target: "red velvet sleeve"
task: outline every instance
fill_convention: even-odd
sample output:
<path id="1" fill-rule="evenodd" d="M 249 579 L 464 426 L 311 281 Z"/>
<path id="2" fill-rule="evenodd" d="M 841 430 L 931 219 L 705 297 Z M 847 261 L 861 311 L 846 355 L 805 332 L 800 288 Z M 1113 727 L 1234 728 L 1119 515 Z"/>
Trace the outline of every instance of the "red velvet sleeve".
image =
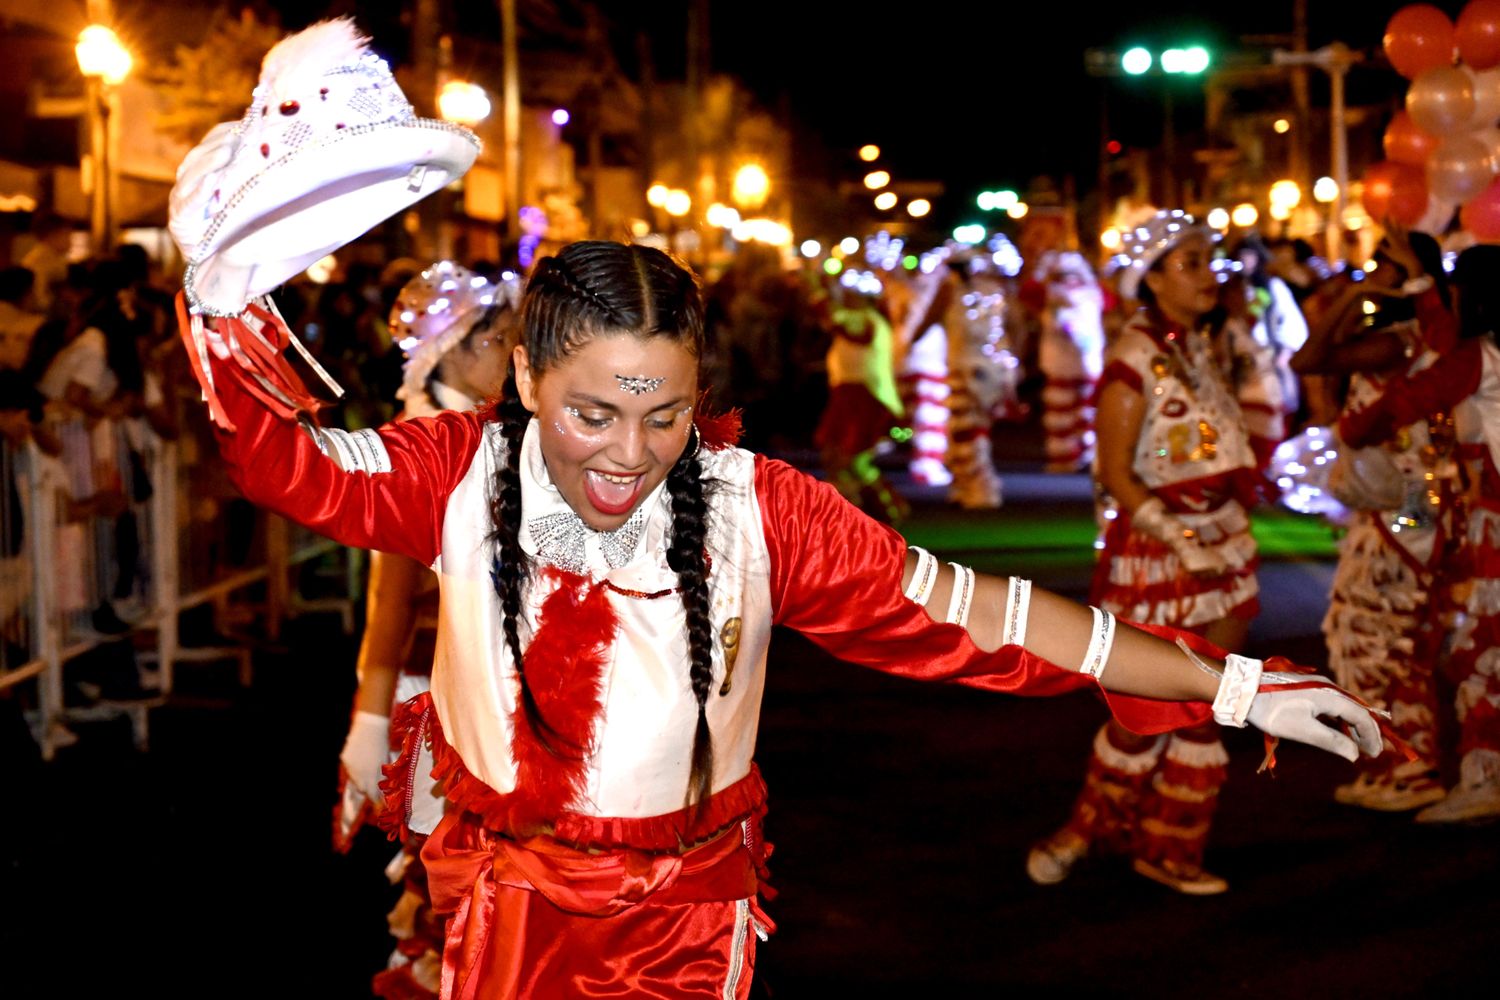
<path id="1" fill-rule="evenodd" d="M 237 431 L 231 433 L 214 427 L 231 479 L 248 500 L 346 545 L 397 553 L 429 566 L 439 554 L 442 524 L 448 496 L 465 475 L 482 440 L 482 422 L 473 412 L 445 412 L 435 417 L 406 420 L 386 425 L 377 432 L 389 458 L 390 472 L 346 472 L 326 456 L 302 428 L 271 413 L 240 385 L 234 365 L 211 361 L 217 392 Z"/>
<path id="2" fill-rule="evenodd" d="M 1444 305 L 1440 294 L 1434 286 L 1417 296 L 1415 303 L 1416 316 L 1424 345 L 1444 356 L 1455 347 L 1458 341 L 1458 321 L 1450 309 Z"/>
<path id="3" fill-rule="evenodd" d="M 1482 340 L 1472 338 L 1462 342 L 1437 362 L 1415 374 L 1398 376 L 1388 382 L 1381 397 L 1369 406 L 1346 413 L 1339 421 L 1340 438 L 1348 444 L 1357 448 L 1379 443 L 1391 437 L 1397 429 L 1438 411 L 1450 409 L 1478 390 L 1483 370 Z"/>
<path id="4" fill-rule="evenodd" d="M 1098 686 L 1088 676 L 1061 668 L 1017 646 L 1005 646 L 991 653 L 979 650 L 963 627 L 933 621 L 924 608 L 905 598 L 900 585 L 908 546 L 899 534 L 858 511 L 833 489 L 783 463 L 757 456 L 755 479 L 770 560 L 770 586 L 774 622 L 798 630 L 827 651 L 844 660 L 913 679 L 956 682 L 981 689 L 1032 696 L 1050 696 Z M 1156 733 L 1202 723 L 1212 716 L 1207 703 L 1182 703 L 1106 694 L 1111 709 L 1121 724 L 1139 733 Z M 1197 637 L 1186 637 L 1198 649 L 1213 656 L 1217 651 Z"/>

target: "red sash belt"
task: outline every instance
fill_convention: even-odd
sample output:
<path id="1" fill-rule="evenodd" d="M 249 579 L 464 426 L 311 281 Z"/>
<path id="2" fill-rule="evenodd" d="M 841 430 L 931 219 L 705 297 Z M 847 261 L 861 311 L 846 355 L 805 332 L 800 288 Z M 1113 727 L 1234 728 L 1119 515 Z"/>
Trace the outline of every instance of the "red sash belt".
<path id="1" fill-rule="evenodd" d="M 451 914 L 444 956 L 443 997 L 468 999 L 479 996 L 480 983 L 486 996 L 509 996 L 521 975 L 520 961 L 525 945 L 528 910 L 537 903 L 537 894 L 562 911 L 585 916 L 610 917 L 644 903 L 673 904 L 746 899 L 757 891 L 755 868 L 740 829 L 732 827 L 713 841 L 676 856 L 625 849 L 594 854 L 576 850 L 543 835 L 519 842 L 484 829 L 471 813 L 449 813 L 421 850 L 435 911 Z"/>

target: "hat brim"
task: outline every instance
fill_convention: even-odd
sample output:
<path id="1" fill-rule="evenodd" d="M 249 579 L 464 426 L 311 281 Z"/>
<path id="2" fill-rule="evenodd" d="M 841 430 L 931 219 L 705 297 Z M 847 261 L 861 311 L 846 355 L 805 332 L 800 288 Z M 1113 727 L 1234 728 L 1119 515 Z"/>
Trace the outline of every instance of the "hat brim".
<path id="1" fill-rule="evenodd" d="M 461 176 L 477 158 L 480 140 L 466 128 L 428 119 L 413 119 L 405 122 L 354 127 L 289 153 L 270 163 L 228 199 L 223 213 L 190 266 L 185 281 L 190 299 L 199 310 L 213 315 L 237 315 L 249 301 L 276 288 L 312 264 Z"/>

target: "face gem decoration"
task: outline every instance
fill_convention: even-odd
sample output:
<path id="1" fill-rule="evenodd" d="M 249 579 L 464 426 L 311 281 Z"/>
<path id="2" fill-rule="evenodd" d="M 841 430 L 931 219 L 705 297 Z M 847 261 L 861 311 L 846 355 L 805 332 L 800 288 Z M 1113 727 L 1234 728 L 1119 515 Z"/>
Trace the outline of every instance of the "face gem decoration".
<path id="1" fill-rule="evenodd" d="M 664 382 L 665 378 L 659 377 L 652 378 L 637 376 L 626 376 L 615 374 L 614 378 L 618 381 L 621 390 L 632 395 L 638 395 L 657 391 Z"/>

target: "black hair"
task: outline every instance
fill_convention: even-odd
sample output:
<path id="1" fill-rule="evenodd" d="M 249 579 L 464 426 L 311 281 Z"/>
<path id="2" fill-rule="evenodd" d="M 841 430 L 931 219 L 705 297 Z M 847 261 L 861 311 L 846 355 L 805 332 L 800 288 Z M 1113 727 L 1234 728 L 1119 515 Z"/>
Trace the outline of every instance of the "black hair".
<path id="1" fill-rule="evenodd" d="M 1455 286 L 1459 289 L 1459 318 L 1461 335 L 1467 337 L 1488 335 L 1500 342 L 1500 247 L 1480 244 L 1466 249 L 1457 258 L 1453 277 Z"/>
<path id="2" fill-rule="evenodd" d="M 697 280 L 687 267 L 655 248 L 600 241 L 577 242 L 538 262 L 527 285 L 520 311 L 521 338 L 532 372 L 540 375 L 597 335 L 625 332 L 640 338 L 664 337 L 685 346 L 695 358 L 702 358 L 704 342 L 704 304 Z M 667 564 L 677 573 L 685 614 L 690 666 L 688 679 L 698 705 L 689 782 L 684 801 L 696 817 L 712 790 L 713 750 L 706 709 L 712 682 L 712 636 L 706 539 L 709 516 L 695 429 L 688 445 L 665 479 L 673 515 Z M 568 744 L 542 715 L 526 677 L 517 624 L 530 565 L 518 541 L 521 522 L 520 455 L 524 433 L 531 416 L 520 401 L 512 365 L 495 411 L 507 451 L 491 504 L 492 531 L 497 550 L 491 577 L 501 603 L 503 634 L 515 664 L 523 715 L 551 754 L 578 758 L 587 748 Z"/>
<path id="3" fill-rule="evenodd" d="M 20 266 L 11 266 L 0 270 L 0 300 L 14 304 L 19 304 L 35 285 L 35 275 L 30 269 Z"/>

